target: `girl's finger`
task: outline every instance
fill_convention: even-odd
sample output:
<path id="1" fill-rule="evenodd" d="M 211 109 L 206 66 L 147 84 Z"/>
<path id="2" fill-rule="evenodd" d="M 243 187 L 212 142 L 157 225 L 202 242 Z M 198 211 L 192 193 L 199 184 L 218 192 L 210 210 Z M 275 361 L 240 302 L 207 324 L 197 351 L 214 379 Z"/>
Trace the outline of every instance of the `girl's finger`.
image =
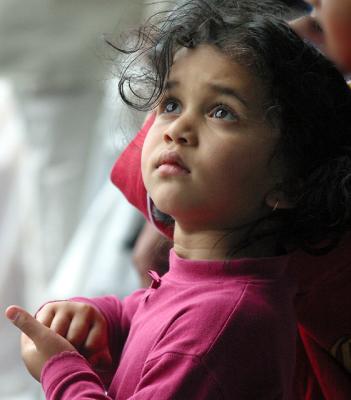
<path id="1" fill-rule="evenodd" d="M 90 328 L 89 333 L 84 344 L 84 348 L 88 351 L 93 352 L 95 352 L 99 350 L 107 345 L 107 341 L 106 332 L 104 325 L 100 322 L 99 321 L 95 321 L 93 325 Z"/>
<path id="2" fill-rule="evenodd" d="M 46 309 L 44 306 L 36 315 L 36 319 L 44 325 L 48 327 L 50 327 L 53 319 L 55 315 L 55 311 L 51 309 Z"/>
<path id="3" fill-rule="evenodd" d="M 89 361 L 95 366 L 97 365 L 107 367 L 112 364 L 112 358 L 109 349 L 108 345 L 108 341 L 106 331 L 103 323 L 99 322 L 95 322 L 91 328 L 88 336 L 84 344 L 84 350 Z"/>
<path id="4" fill-rule="evenodd" d="M 66 337 L 68 331 L 71 323 L 71 316 L 64 312 L 62 312 L 58 311 L 54 316 L 52 320 L 50 325 L 50 329 L 62 336 Z"/>
<path id="5" fill-rule="evenodd" d="M 66 339 L 71 343 L 77 348 L 80 348 L 85 342 L 89 334 L 90 324 L 81 315 L 77 314 L 75 314 L 70 324 L 66 334 Z"/>

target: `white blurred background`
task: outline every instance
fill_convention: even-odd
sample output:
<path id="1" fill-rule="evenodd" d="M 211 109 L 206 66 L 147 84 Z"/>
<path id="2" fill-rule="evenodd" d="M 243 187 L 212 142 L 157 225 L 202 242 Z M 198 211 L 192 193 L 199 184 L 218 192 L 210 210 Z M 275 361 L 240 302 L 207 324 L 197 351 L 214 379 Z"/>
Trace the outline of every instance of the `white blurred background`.
<path id="1" fill-rule="evenodd" d="M 117 33 L 136 26 L 147 11 L 143 0 L 0 0 L 0 306 L 0 400 L 33 400 L 41 398 L 40 386 L 30 378 L 20 359 L 19 335 L 3 316 L 4 309 L 11 304 L 18 304 L 34 312 L 43 301 L 54 298 L 66 298 L 72 295 L 96 295 L 104 293 L 115 293 L 122 297 L 138 287 L 139 282 L 130 260 L 130 245 L 142 221 L 140 215 L 130 207 L 109 181 L 109 173 L 114 161 L 126 142 L 138 129 L 144 116 L 129 112 L 120 104 L 110 62 L 111 54 L 101 37 L 103 33 Z"/>

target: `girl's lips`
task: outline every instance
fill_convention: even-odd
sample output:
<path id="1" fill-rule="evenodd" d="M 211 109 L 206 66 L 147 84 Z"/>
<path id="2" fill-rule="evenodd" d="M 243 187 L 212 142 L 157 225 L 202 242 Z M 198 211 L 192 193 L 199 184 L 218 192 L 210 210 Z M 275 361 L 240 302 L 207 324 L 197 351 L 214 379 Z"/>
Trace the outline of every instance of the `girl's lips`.
<path id="1" fill-rule="evenodd" d="M 173 151 L 163 151 L 160 155 L 156 164 L 156 167 L 159 172 L 174 174 L 182 174 L 182 175 L 190 173 L 190 171 L 186 164 L 183 161 L 177 152 Z"/>
<path id="2" fill-rule="evenodd" d="M 167 163 L 165 163 L 160 165 L 157 169 L 158 172 L 160 176 L 165 176 L 163 177 L 172 176 L 181 176 L 188 175 L 189 171 L 177 164 Z"/>

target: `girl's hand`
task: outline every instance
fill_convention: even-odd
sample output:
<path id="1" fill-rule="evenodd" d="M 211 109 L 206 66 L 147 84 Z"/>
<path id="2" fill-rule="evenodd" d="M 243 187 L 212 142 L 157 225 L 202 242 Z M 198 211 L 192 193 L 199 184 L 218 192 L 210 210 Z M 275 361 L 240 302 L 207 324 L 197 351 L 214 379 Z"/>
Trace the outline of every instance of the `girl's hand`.
<path id="1" fill-rule="evenodd" d="M 40 381 L 41 372 L 44 365 L 51 357 L 64 351 L 76 351 L 72 344 L 71 344 L 65 339 L 39 322 L 23 309 L 16 306 L 10 306 L 6 311 L 6 315 L 9 320 L 23 332 L 21 340 L 22 344 L 22 356 L 28 370 L 35 379 Z"/>
<path id="2" fill-rule="evenodd" d="M 90 305 L 81 302 L 67 301 L 60 301 L 56 302 L 48 303 L 42 307 L 36 316 L 37 320 L 50 329 L 68 340 L 92 365 L 95 369 L 106 369 L 111 366 L 112 360 L 109 350 L 108 341 L 107 325 L 105 319 L 97 309 Z"/>

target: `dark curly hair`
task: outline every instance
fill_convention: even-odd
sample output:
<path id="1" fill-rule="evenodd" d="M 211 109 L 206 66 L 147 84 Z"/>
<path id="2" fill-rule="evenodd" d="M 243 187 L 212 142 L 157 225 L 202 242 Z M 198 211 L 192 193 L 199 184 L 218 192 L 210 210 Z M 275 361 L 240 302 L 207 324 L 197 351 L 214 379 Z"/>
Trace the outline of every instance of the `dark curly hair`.
<path id="1" fill-rule="evenodd" d="M 192 0 L 183 3 L 169 12 L 156 14 L 139 30 L 135 40 L 123 49 L 117 48 L 131 57 L 122 72 L 119 88 L 122 99 L 133 108 L 140 110 L 149 110 L 155 107 L 162 97 L 175 52 L 182 47 L 195 47 L 202 43 L 215 46 L 232 59 L 248 68 L 260 78 L 268 92 L 266 108 L 266 116 L 272 125 L 279 128 L 281 133 L 273 155 L 281 158 L 286 166 L 284 179 L 277 189 L 282 190 L 295 208 L 287 210 L 278 210 L 265 218 L 277 221 L 274 231 L 265 231 L 263 235 L 274 234 L 281 244 L 290 248 L 303 248 L 315 254 L 325 252 L 334 247 L 345 232 L 351 229 L 351 92 L 344 79 L 332 63 L 317 50 L 297 36 L 283 20 L 272 13 L 275 1 L 257 1 Z M 253 226 L 246 244 L 262 236 L 262 230 L 256 229 L 262 221 L 257 221 Z"/>

